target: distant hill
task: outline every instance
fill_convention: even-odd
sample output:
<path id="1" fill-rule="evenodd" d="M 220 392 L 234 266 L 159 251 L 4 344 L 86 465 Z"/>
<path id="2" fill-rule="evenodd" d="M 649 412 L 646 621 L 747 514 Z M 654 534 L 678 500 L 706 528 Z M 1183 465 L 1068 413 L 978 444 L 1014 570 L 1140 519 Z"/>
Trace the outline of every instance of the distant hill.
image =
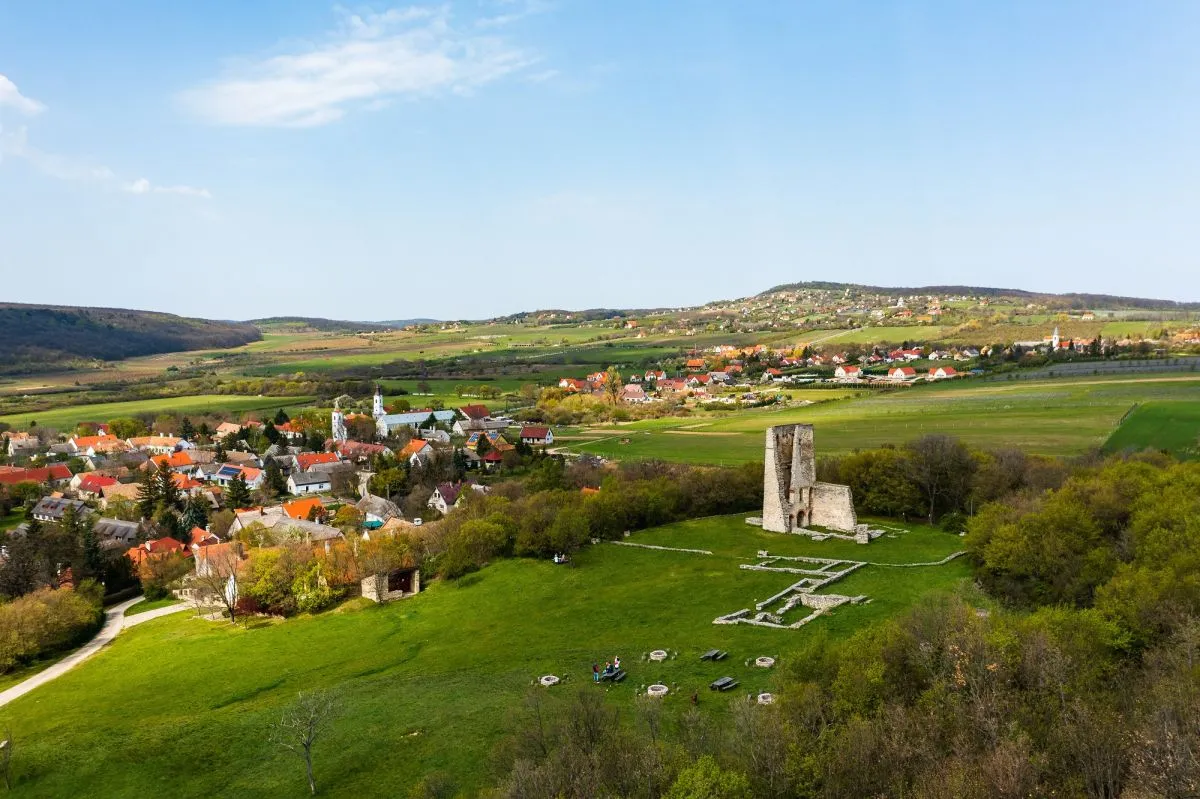
<path id="1" fill-rule="evenodd" d="M 391 322 L 367 322 L 336 320 L 323 318 L 288 316 L 280 316 L 252 320 L 248 323 L 265 332 L 375 332 L 395 329 L 403 325 Z"/>
<path id="2" fill-rule="evenodd" d="M 260 330 L 248 323 L 207 320 L 139 310 L 0 303 L 0 373 L 11 374 L 53 370 L 82 361 L 111 360 L 176 351 L 233 347 L 261 339 Z"/>
<path id="3" fill-rule="evenodd" d="M 1200 303 L 1184 303 L 1168 300 L 1125 297 L 1101 294 L 1079 293 L 1056 294 L 1015 289 L 946 285 L 915 287 L 886 287 L 819 281 L 806 281 L 775 286 L 763 292 L 759 296 L 788 291 L 812 290 L 837 291 L 848 290 L 881 294 L 914 295 L 964 295 L 994 297 L 1013 297 L 1041 303 L 1057 302 L 1067 308 L 1080 309 L 1093 309 L 1200 310 Z"/>

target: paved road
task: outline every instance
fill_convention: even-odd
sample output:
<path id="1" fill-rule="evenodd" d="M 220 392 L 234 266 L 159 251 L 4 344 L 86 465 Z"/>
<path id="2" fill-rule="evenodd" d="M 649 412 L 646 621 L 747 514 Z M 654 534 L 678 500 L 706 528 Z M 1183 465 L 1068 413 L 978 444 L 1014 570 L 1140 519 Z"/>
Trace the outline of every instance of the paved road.
<path id="1" fill-rule="evenodd" d="M 105 613 L 105 622 L 97 635 L 86 644 L 62 660 L 0 693 L 0 707 L 56 678 L 93 655 L 113 640 L 122 629 L 162 616 L 188 609 L 189 605 L 183 602 L 128 617 L 124 616 L 125 610 L 140 601 L 140 596 L 109 608 Z"/>

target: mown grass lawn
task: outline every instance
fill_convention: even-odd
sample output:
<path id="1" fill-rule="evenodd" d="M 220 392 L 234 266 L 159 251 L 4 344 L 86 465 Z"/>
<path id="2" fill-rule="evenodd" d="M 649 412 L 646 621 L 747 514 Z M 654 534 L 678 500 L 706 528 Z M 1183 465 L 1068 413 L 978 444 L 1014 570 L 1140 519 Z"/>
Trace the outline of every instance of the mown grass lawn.
<path id="1" fill-rule="evenodd" d="M 1103 376 L 1042 381 L 965 381 L 935 385 L 921 385 L 895 391 L 783 409 L 753 409 L 716 417 L 656 420 L 631 424 L 599 440 L 569 445 L 566 449 L 621 459 L 651 459 L 729 464 L 762 459 L 763 431 L 769 426 L 788 423 L 814 423 L 818 453 L 833 454 L 890 444 L 900 444 L 930 433 L 948 433 L 978 447 L 1016 447 L 1027 452 L 1050 455 L 1073 455 L 1102 447 L 1123 415 L 1137 402 L 1192 399 L 1200 392 L 1200 376 L 1188 374 L 1137 377 Z"/>
<path id="2" fill-rule="evenodd" d="M 798 631 L 712 625 L 712 619 L 775 593 L 795 581 L 793 575 L 744 571 L 737 567 L 760 549 L 884 561 L 920 561 L 955 550 L 958 538 L 922 527 L 864 546 L 762 533 L 730 515 L 636 533 L 628 541 L 712 549 L 710 556 L 601 544 L 579 553 L 572 567 L 525 560 L 501 561 L 455 583 L 436 582 L 417 598 L 377 608 L 359 600 L 318 616 L 232 627 L 182 612 L 125 631 L 107 650 L 62 677 L 0 710 L 0 724 L 9 725 L 21 743 L 14 761 L 17 796 L 272 796 L 305 794 L 301 762 L 267 743 L 267 727 L 299 689 L 337 687 L 343 694 L 343 713 L 316 753 L 316 774 L 324 796 L 402 796 L 425 772 L 445 770 L 468 792 L 495 781 L 490 754 L 511 726 L 511 714 L 539 675 L 551 673 L 567 678 L 556 694 L 593 689 L 627 711 L 647 683 L 662 682 L 679 691 L 665 700 L 669 713 L 684 708 L 693 689 L 704 695 L 700 707 L 719 713 L 735 696 L 708 694 L 707 683 L 726 674 L 741 680 L 740 695 L 772 688 L 775 673 L 746 665 L 747 659 L 766 654 L 779 657 L 784 670 L 789 654 L 826 635 L 842 636 L 904 608 L 926 593 L 961 588 L 969 572 L 961 560 L 921 570 L 869 565 L 829 590 L 868 594 L 872 602 L 839 609 Z M 590 665 L 620 654 L 631 676 L 619 686 L 597 688 L 590 683 Z M 720 664 L 701 663 L 696 655 L 712 646 L 727 649 L 731 658 Z M 656 647 L 679 652 L 664 664 L 650 664 L 641 658 Z"/>
<path id="3" fill-rule="evenodd" d="M 127 617 L 169 606 L 177 604 L 180 601 L 172 597 L 152 600 L 143 599 L 126 609 L 123 615 Z"/>

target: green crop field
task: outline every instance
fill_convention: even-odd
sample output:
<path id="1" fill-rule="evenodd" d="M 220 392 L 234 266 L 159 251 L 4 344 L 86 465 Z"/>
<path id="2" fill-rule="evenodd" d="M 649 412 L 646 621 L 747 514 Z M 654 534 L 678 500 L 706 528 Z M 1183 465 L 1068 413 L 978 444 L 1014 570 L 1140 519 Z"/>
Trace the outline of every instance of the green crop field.
<path id="1" fill-rule="evenodd" d="M 1116 452 L 1149 448 L 1167 451 L 1179 458 L 1190 459 L 1200 457 L 1200 399 L 1189 401 L 1153 401 L 1142 404 L 1132 411 L 1110 437 L 1104 447 L 1105 451 Z"/>
<path id="2" fill-rule="evenodd" d="M 647 683 L 662 682 L 677 692 L 664 699 L 669 714 L 691 706 L 685 697 L 699 689 L 702 709 L 718 713 L 735 697 L 704 691 L 708 682 L 727 674 L 741 681 L 738 695 L 772 688 L 773 672 L 745 665 L 753 656 L 774 655 L 786 670 L 789 656 L 822 635 L 840 636 L 895 613 L 929 592 L 965 590 L 970 569 L 960 560 L 932 567 L 865 566 L 828 590 L 870 596 L 869 603 L 840 608 L 797 631 L 711 624 L 714 617 L 749 606 L 795 582 L 795 575 L 740 570 L 761 549 L 892 563 L 928 561 L 958 550 L 960 538 L 921 526 L 865 546 L 763 533 L 734 516 L 693 521 L 636 534 L 629 541 L 712 549 L 711 556 L 601 544 L 581 551 L 570 568 L 526 560 L 501 561 L 455 583 L 436 582 L 416 598 L 377 608 L 356 600 L 322 615 L 278 622 L 252 621 L 247 629 L 177 614 L 130 629 L 97 657 L 0 710 L 0 721 L 22 741 L 14 761 L 15 795 L 155 796 L 167 790 L 175 797 L 299 795 L 305 791 L 301 761 L 268 743 L 267 730 L 282 706 L 303 689 L 337 687 L 343 694 L 343 713 L 315 752 L 316 775 L 323 796 L 402 796 L 421 775 L 439 769 L 453 775 L 462 789 L 472 791 L 495 780 L 489 769 L 489 754 L 511 726 L 511 714 L 529 690 L 550 690 L 563 697 L 577 690 L 603 691 L 611 703 L 628 711 Z M 590 683 L 590 663 L 621 655 L 630 676 L 620 686 L 596 687 Z M 696 655 L 712 646 L 730 651 L 728 662 L 701 663 Z M 549 672 L 567 679 L 554 689 L 532 688 L 536 678 Z M 643 660 L 644 654 L 659 647 L 679 653 L 660 665 Z"/>
<path id="3" fill-rule="evenodd" d="M 688 419 L 671 418 L 628 424 L 587 442 L 572 442 L 562 449 L 625 459 L 650 459 L 731 464 L 762 458 L 762 432 L 769 426 L 788 423 L 813 423 L 819 452 L 829 454 L 904 442 L 928 433 L 951 433 L 978 447 L 1009 446 L 1040 454 L 1078 454 L 1104 445 L 1122 417 L 1135 403 L 1158 399 L 1168 400 L 1194 397 L 1200 389 L 1200 376 L 1096 377 L 1037 382 L 1014 381 L 962 382 L 920 386 L 798 408 L 741 410 L 718 418 Z"/>
<path id="4" fill-rule="evenodd" d="M 310 402 L 311 397 L 256 397 L 232 395 L 199 395 L 193 396 L 80 405 L 43 411 L 33 411 L 0 417 L 0 422 L 5 422 L 18 429 L 26 429 L 33 420 L 40 426 L 67 430 L 84 421 L 105 422 L 112 419 L 146 413 L 179 412 L 193 414 L 211 413 L 234 416 L 253 411 L 273 411 L 281 407 L 291 410 Z"/>

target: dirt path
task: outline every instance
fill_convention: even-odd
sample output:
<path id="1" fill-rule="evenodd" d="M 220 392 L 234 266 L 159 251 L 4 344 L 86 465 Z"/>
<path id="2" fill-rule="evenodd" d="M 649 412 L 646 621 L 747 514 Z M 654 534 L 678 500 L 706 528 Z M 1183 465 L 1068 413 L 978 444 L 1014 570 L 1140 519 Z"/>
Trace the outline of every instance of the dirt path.
<path id="1" fill-rule="evenodd" d="M 123 615 L 127 609 L 142 599 L 137 597 L 109 608 L 105 613 L 105 622 L 95 637 L 82 647 L 63 659 L 40 672 L 0 693 L 0 705 L 1 707 L 65 673 L 75 666 L 89 658 L 113 640 L 122 629 L 189 608 L 185 602 L 138 614 L 127 618 Z"/>

